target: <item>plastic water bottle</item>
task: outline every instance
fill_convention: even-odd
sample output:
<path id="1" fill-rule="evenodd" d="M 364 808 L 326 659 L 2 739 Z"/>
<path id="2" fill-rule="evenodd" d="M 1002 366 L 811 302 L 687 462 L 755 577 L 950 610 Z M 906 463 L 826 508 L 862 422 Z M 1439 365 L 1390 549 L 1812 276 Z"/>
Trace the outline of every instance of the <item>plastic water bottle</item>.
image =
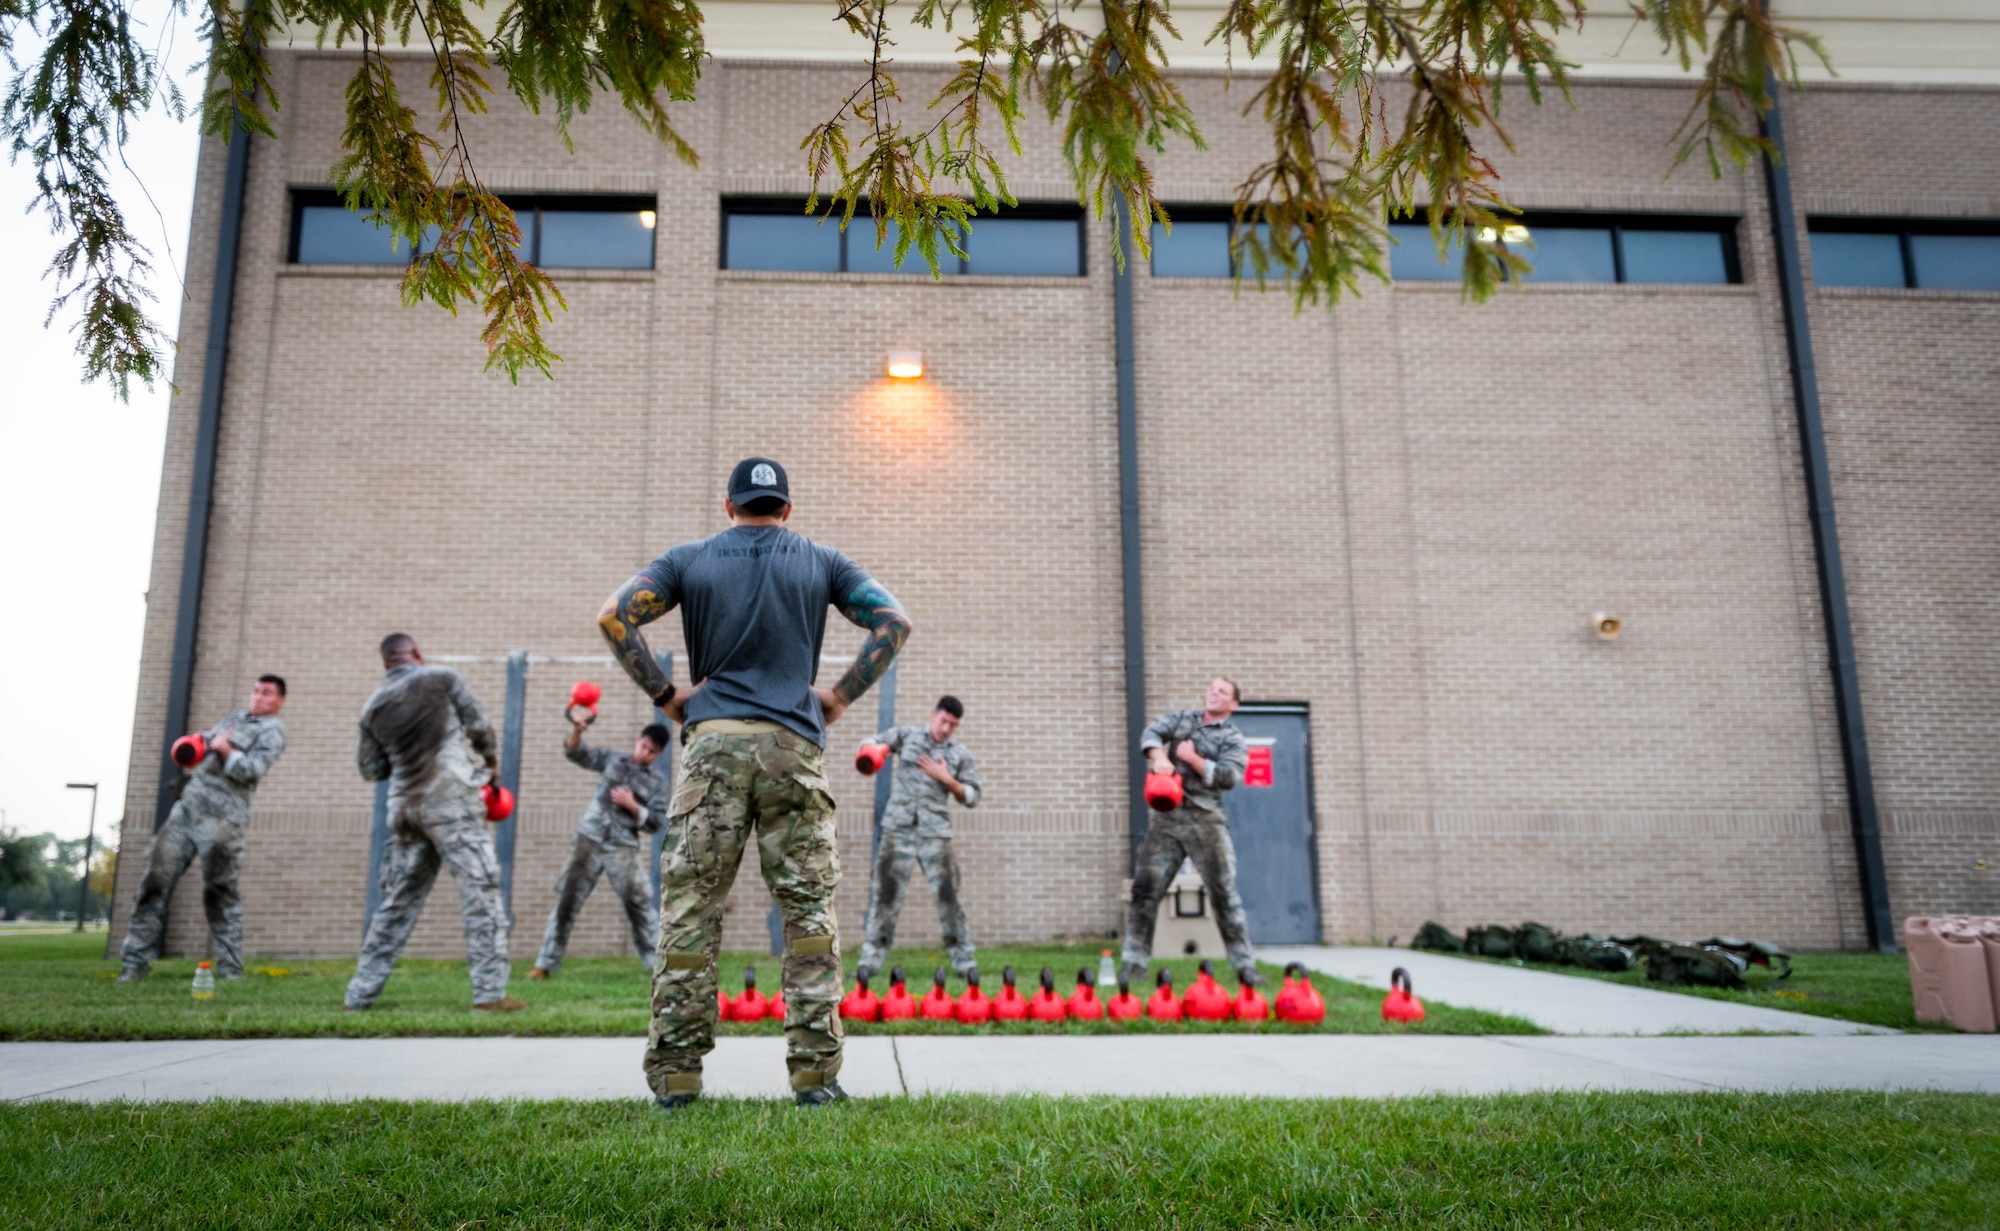
<path id="1" fill-rule="evenodd" d="M 1097 974 L 1096 987 L 1109 989 L 1117 982 L 1117 967 L 1110 949 L 1101 950 L 1101 955 Z"/>
<path id="2" fill-rule="evenodd" d="M 202 960 L 197 966 L 192 985 L 192 999 L 205 1001 L 213 999 L 215 991 L 215 981 L 211 962 Z"/>

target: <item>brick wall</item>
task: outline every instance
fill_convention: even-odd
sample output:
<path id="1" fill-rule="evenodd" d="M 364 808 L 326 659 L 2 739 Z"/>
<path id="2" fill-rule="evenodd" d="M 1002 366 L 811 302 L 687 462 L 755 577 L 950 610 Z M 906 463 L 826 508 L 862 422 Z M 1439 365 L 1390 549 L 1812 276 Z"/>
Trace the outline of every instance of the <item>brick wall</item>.
<path id="1" fill-rule="evenodd" d="M 262 792 L 244 880 L 251 952 L 346 954 L 358 943 L 371 789 L 352 770 L 353 719 L 378 675 L 373 643 L 393 627 L 451 655 L 498 719 L 505 653 L 601 655 L 592 617 L 602 596 L 664 547 L 720 529 L 720 481 L 737 457 L 768 452 L 790 467 L 802 532 L 846 549 L 902 598 L 918 625 L 900 675 L 904 721 L 945 690 L 964 697 L 988 802 L 959 821 L 968 910 L 980 938 L 1019 940 L 1116 928 L 1124 863 L 1124 713 L 1110 233 L 1092 223 L 1086 278 L 955 279 L 720 272 L 714 267 L 722 194 L 804 191 L 797 135 L 847 87 L 850 66 L 721 62 L 678 115 L 704 161 L 685 168 L 611 110 L 579 116 L 572 158 L 545 121 L 497 106 L 471 125 L 489 183 L 502 190 L 652 191 L 660 198 L 656 270 L 560 275 L 571 309 L 551 325 L 558 379 L 482 377 L 476 319 L 400 307 L 394 271 L 285 266 L 288 186 L 319 183 L 336 154 L 341 56 L 280 55 L 281 135 L 254 142 L 192 710 L 211 722 L 265 669 L 288 675 L 290 750 Z M 1327 939 L 1408 936 L 1426 918 L 1762 935 L 1798 947 L 1854 946 L 1864 939 L 1761 181 L 1686 169 L 1662 181 L 1683 87 L 1586 85 L 1576 110 L 1517 111 L 1504 182 L 1516 201 L 1546 208 L 1696 209 L 1740 214 L 1746 283 L 1732 287 L 1529 286 L 1469 307 L 1451 286 L 1372 287 L 1328 313 L 1271 293 L 1134 272 L 1149 699 L 1153 711 L 1193 703 L 1209 674 L 1227 670 L 1252 698 L 1310 705 Z M 1818 293 L 1814 307 L 1892 887 L 1899 913 L 1992 905 L 2000 844 L 1990 628 L 1996 606 L 1992 335 L 2000 296 Z M 1805 201 L 2000 213 L 1995 160 L 1928 161 L 1882 134 L 1991 123 L 2000 92 L 1826 89 L 1795 101 L 1796 171 Z M 137 852 L 150 825 L 220 185 L 220 146 L 204 146 L 127 802 Z M 608 686 L 595 738 L 623 744 L 645 719 L 645 702 L 602 665 L 538 662 L 530 672 L 515 875 L 516 958 L 530 956 L 591 780 L 561 759 L 559 708 L 575 678 Z M 1186 78 L 1213 148 L 1158 160 L 1163 199 L 1220 202 L 1263 148 L 1218 75 Z M 867 700 L 832 739 L 845 880 L 838 905 L 851 944 L 865 900 L 868 787 L 844 762 L 875 712 Z M 1023 200 L 1068 195 L 1057 140 L 1032 124 L 1010 180 Z M 760 948 L 768 896 L 747 867 L 731 902 L 728 944 Z M 587 907 L 573 953 L 622 951 L 616 903 L 602 892 Z M 452 890 L 442 888 L 410 951 L 462 952 Z M 881 379 L 887 348 L 921 347 L 928 376 L 907 389 Z M 203 944 L 197 891 L 184 885 L 170 936 L 177 952 Z M 1627 621 L 1617 642 L 1599 642 L 1585 622 L 1598 609 Z M 905 910 L 904 938 L 936 937 L 922 900 Z M 143 862 L 122 861 L 116 931 Z M 834 620 L 828 653 L 847 654 L 859 634 Z"/>

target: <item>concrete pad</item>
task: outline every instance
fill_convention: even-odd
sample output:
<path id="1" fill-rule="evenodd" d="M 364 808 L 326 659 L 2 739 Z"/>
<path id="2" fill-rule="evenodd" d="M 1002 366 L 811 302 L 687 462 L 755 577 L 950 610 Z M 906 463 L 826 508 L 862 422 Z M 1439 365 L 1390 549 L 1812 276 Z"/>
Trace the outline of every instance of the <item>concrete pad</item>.
<path id="1" fill-rule="evenodd" d="M 1399 966 L 1408 970 L 1419 999 L 1517 1016 L 1562 1035 L 1599 1035 L 1721 1034 L 1748 1031 L 1826 1036 L 1899 1033 L 1889 1028 L 1607 982 L 1602 980 L 1412 950 L 1359 946 L 1280 946 L 1259 949 L 1259 959 L 1283 965 L 1296 961 L 1312 971 L 1387 990 L 1391 971 Z"/>
<path id="2" fill-rule="evenodd" d="M 943 1093 L 1139 1096 L 1390 1097 L 1548 1091 L 1627 1091 L 1863 1089 L 2000 1092 L 2000 1036 L 1912 1035 L 1897 1037 L 1584 1038 L 1501 1036 L 1243 1034 L 1110 1036 L 878 1036 L 850 1039 L 841 1084 L 856 1097 Z M 0 1066 L 8 1099 L 196 1101 L 214 1098 L 269 1100 L 645 1099 L 639 1038 L 419 1038 L 146 1043 L 0 1043 Z M 788 1098 L 781 1038 L 722 1038 L 706 1064 L 706 1091 L 720 1097 Z"/>

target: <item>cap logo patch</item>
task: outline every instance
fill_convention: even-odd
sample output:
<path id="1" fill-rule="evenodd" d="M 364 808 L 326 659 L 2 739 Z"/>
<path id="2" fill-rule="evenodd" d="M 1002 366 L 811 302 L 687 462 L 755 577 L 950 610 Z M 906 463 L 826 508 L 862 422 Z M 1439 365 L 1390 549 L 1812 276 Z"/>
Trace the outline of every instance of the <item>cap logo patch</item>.
<path id="1" fill-rule="evenodd" d="M 757 485 L 767 487 L 776 485 L 777 477 L 774 468 L 768 464 L 760 463 L 753 468 L 751 475 L 751 481 Z"/>

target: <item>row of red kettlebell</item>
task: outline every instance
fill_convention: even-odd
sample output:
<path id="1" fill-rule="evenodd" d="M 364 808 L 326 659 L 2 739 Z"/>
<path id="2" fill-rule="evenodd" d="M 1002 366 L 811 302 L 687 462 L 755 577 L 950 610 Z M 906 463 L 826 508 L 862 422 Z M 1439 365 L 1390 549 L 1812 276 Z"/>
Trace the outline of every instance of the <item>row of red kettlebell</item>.
<path id="1" fill-rule="evenodd" d="M 1234 998 L 1215 982 L 1210 963 L 1203 961 L 1197 979 L 1184 996 L 1175 996 L 1171 971 L 1160 971 L 1153 995 L 1141 1002 L 1121 976 L 1117 994 L 1107 1000 L 1097 997 L 1093 972 L 1086 968 L 1078 971 L 1074 992 L 1066 998 L 1056 994 L 1053 970 L 1042 968 L 1039 989 L 1029 998 L 1019 994 L 1012 966 L 1003 969 L 1000 995 L 986 997 L 976 970 L 969 975 L 965 991 L 955 999 L 945 990 L 946 974 L 942 967 L 934 972 L 934 987 L 920 999 L 910 996 L 901 967 L 891 969 L 889 994 L 877 997 L 862 978 L 839 1006 L 843 1019 L 860 1022 L 918 1019 L 973 1025 L 996 1021 L 1128 1021 L 1145 1017 L 1160 1021 L 1199 1020 L 1261 1022 L 1273 1016 L 1272 1005 L 1253 987 L 1241 984 Z M 1276 999 L 1276 1019 L 1297 1024 L 1318 1024 L 1325 1019 L 1325 1003 L 1301 966 L 1288 966 L 1283 986 Z"/>

